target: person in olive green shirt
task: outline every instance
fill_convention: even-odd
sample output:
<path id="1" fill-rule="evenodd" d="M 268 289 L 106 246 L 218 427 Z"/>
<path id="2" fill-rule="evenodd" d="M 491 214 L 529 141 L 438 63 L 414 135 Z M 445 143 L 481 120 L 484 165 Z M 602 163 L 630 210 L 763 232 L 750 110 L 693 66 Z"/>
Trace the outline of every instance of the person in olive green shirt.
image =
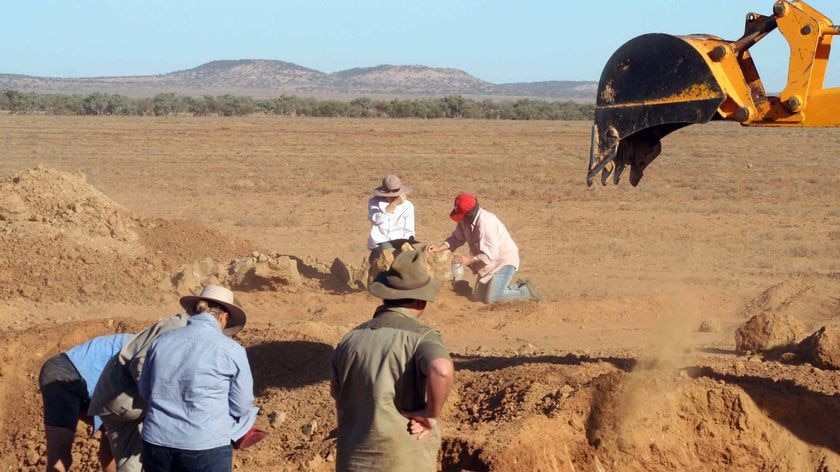
<path id="1" fill-rule="evenodd" d="M 338 426 L 336 470 L 342 472 L 367 471 L 435 471 L 441 442 L 440 427 L 437 420 L 454 381 L 454 366 L 438 332 L 418 321 L 424 311 L 427 301 L 432 301 L 441 288 L 441 282 L 429 276 L 419 252 L 408 251 L 398 254 L 389 270 L 379 274 L 369 288 L 369 292 L 385 302 L 375 310 L 373 318 L 357 327 L 344 336 L 333 353 L 331 391 L 336 401 Z"/>

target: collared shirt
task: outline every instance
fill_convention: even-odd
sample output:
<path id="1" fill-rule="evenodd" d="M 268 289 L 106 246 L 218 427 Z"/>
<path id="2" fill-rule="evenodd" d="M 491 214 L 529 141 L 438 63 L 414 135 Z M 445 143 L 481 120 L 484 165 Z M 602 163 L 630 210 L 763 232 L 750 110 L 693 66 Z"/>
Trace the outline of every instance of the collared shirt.
<path id="1" fill-rule="evenodd" d="M 450 359 L 438 332 L 420 323 L 407 309 L 381 307 L 377 309 L 373 319 L 359 326 L 343 337 L 332 356 L 331 393 L 336 400 L 338 415 L 338 429 L 336 470 L 340 472 L 381 470 L 392 472 L 435 471 L 441 438 L 439 427 L 435 427 L 429 436 L 419 441 L 407 431 L 408 420 L 399 412 L 423 409 L 426 404 L 426 385 L 429 363 L 438 358 Z"/>
<path id="2" fill-rule="evenodd" d="M 368 241 L 368 249 L 374 249 L 378 244 L 392 240 L 403 239 L 408 239 L 415 234 L 415 213 L 413 204 L 409 201 L 405 201 L 400 204 L 394 209 L 393 213 L 389 213 L 385 210 L 389 203 L 383 197 L 372 197 L 368 203 L 368 218 L 371 223 L 371 229 Z"/>
<path id="3" fill-rule="evenodd" d="M 140 396 L 138 390 L 139 379 L 150 345 L 164 332 L 186 326 L 189 315 L 183 312 L 173 316 L 164 318 L 137 334 L 131 341 L 122 346 L 118 354 L 109 361 L 104 368 L 91 398 L 89 414 L 102 416 L 106 425 L 112 421 L 124 422 L 141 420 L 146 411 L 146 403 Z"/>
<path id="4" fill-rule="evenodd" d="M 464 220 L 459 221 L 452 233 L 445 241 L 452 252 L 465 243 L 469 245 L 471 255 L 479 260 L 470 267 L 479 274 L 479 282 L 486 284 L 500 268 L 506 265 L 511 265 L 518 269 L 520 262 L 518 248 L 504 225 L 495 214 L 480 208 L 472 224 Z"/>
<path id="5" fill-rule="evenodd" d="M 214 317 L 206 312 L 190 316 L 186 327 L 164 332 L 151 345 L 140 377 L 139 390 L 149 405 L 143 424 L 142 439 L 151 444 L 185 450 L 206 450 L 230 444 L 231 440 L 241 437 L 254 422 L 258 409 L 253 406 L 253 379 L 245 348 L 223 334 Z"/>
<path id="6" fill-rule="evenodd" d="M 120 349 L 135 336 L 130 333 L 118 334 L 98 337 L 76 346 L 64 352 L 84 380 L 87 388 L 88 396 L 92 396 L 95 387 L 105 366 Z M 94 431 L 98 430 L 101 425 L 101 418 L 94 416 Z"/>

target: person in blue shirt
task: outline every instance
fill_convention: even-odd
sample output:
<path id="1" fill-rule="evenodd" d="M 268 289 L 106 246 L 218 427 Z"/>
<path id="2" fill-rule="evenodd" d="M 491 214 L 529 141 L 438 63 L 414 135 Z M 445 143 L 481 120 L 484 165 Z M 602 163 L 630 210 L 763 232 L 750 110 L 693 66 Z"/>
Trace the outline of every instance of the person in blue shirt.
<path id="1" fill-rule="evenodd" d="M 94 433 L 101 427 L 101 420 L 97 417 L 90 418 L 87 412 L 91 397 L 104 366 L 124 345 L 132 339 L 133 334 L 127 333 L 98 337 L 70 349 L 47 360 L 40 371 L 39 383 L 43 401 L 43 411 L 47 446 L 46 451 L 48 472 L 64 472 L 70 469 L 72 462 L 72 446 L 79 419 L 94 424 Z M 100 439 L 99 460 L 104 472 L 116 471 L 116 467 L 107 441 L 104 435 Z"/>
<path id="2" fill-rule="evenodd" d="M 232 465 L 232 446 L 246 447 L 262 438 L 265 433 L 252 428 L 258 410 L 253 403 L 253 379 L 245 348 L 229 338 L 243 328 L 247 317 L 228 288 L 208 284 L 199 295 L 183 297 L 180 302 L 190 315 L 185 327 L 162 333 L 149 347 L 145 365 L 140 376 L 139 392 L 148 404 L 141 435 L 143 443 L 141 457 L 145 472 L 230 472 Z"/>

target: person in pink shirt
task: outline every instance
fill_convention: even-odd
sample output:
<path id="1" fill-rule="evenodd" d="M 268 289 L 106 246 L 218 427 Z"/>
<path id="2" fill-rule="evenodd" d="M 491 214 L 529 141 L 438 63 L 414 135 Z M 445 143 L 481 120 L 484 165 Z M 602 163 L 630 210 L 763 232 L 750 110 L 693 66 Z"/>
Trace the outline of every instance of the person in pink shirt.
<path id="1" fill-rule="evenodd" d="M 470 268 L 477 278 L 473 294 L 475 298 L 486 303 L 502 301 L 531 299 L 539 301 L 540 297 L 532 283 L 526 280 L 512 285 L 510 284 L 520 265 L 518 248 L 504 225 L 496 215 L 480 207 L 475 196 L 467 193 L 461 193 L 455 198 L 454 207 L 450 214 L 451 220 L 458 222 L 451 235 L 442 243 L 428 245 L 428 250 L 432 252 L 453 251 L 465 244 L 469 246 L 470 256 L 455 256 L 453 261 Z"/>

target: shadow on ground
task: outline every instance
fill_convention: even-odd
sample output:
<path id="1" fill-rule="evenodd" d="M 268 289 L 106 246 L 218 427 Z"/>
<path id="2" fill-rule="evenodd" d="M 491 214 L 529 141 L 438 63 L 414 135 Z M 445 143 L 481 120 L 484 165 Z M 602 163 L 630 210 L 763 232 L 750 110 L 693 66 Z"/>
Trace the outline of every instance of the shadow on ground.
<path id="1" fill-rule="evenodd" d="M 587 363 L 607 362 L 626 372 L 632 371 L 637 364 L 637 359 L 617 357 L 599 357 L 572 354 L 560 355 L 521 356 L 517 355 L 508 357 L 494 356 L 475 356 L 455 354 L 451 356 L 457 370 L 461 369 L 480 372 L 486 372 L 528 364 L 554 364 L 578 366 Z"/>
<path id="2" fill-rule="evenodd" d="M 282 388 L 291 389 L 319 383 L 323 381 L 328 381 L 330 377 L 330 359 L 333 352 L 333 346 L 319 342 L 307 341 L 272 341 L 251 346 L 246 349 L 255 382 L 255 395 L 261 395 L 269 388 Z"/>

